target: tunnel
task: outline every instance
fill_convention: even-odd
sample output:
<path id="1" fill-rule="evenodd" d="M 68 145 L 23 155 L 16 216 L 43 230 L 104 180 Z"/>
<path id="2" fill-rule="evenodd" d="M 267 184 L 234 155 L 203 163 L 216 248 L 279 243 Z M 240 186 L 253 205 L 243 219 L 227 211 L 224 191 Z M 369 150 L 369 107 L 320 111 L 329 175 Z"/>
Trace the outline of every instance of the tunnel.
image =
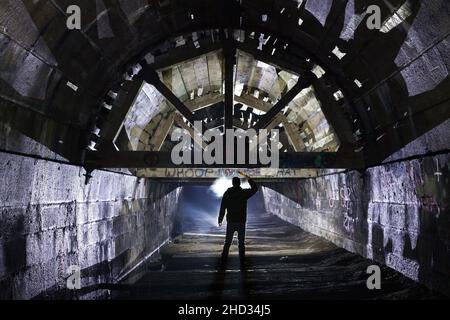
<path id="1" fill-rule="evenodd" d="M 450 1 L 441 0 L 0 0 L 0 300 L 213 300 L 447 300 L 450 296 L 450 78 Z M 247 202 L 245 269 L 240 265 L 237 236 L 233 240 L 225 269 L 219 265 L 230 209 L 221 227 L 218 218 L 225 194 L 237 176 L 246 190 L 251 182 L 259 189 Z"/>

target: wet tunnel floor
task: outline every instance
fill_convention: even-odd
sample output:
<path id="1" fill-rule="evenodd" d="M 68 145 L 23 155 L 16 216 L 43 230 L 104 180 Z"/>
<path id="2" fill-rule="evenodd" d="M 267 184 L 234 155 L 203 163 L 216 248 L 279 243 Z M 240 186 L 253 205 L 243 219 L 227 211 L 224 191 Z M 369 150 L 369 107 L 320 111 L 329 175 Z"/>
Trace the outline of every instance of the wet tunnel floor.
<path id="1" fill-rule="evenodd" d="M 248 222 L 246 243 L 248 262 L 246 270 L 240 271 L 238 261 L 236 236 L 231 249 L 227 269 L 223 272 L 217 267 L 224 240 L 225 229 L 211 228 L 207 231 L 196 229 L 195 222 L 190 229 L 161 250 L 161 259 L 157 262 L 149 263 L 129 276 L 117 289 L 111 291 L 112 299 L 178 299 L 182 300 L 211 299 L 431 299 L 440 297 L 424 287 L 388 268 L 382 266 L 382 290 L 368 290 L 366 286 L 367 268 L 372 262 L 357 255 L 348 252 L 319 237 L 310 234 L 274 216 L 262 214 L 251 216 Z"/>

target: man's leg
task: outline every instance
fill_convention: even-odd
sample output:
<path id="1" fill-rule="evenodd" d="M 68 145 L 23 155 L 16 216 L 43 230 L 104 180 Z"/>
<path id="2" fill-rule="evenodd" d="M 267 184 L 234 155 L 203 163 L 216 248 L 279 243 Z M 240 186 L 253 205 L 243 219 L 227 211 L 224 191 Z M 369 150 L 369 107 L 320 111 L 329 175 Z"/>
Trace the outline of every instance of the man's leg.
<path id="1" fill-rule="evenodd" d="M 223 249 L 222 256 L 222 262 L 225 263 L 228 257 L 230 246 L 231 246 L 235 230 L 232 224 L 231 223 L 227 223 L 227 226 L 226 237 Z"/>
<path id="2" fill-rule="evenodd" d="M 240 261 L 241 265 L 243 265 L 245 261 L 245 239 L 246 227 L 246 223 L 240 223 L 237 230 L 238 232 L 239 249 L 239 253 Z"/>

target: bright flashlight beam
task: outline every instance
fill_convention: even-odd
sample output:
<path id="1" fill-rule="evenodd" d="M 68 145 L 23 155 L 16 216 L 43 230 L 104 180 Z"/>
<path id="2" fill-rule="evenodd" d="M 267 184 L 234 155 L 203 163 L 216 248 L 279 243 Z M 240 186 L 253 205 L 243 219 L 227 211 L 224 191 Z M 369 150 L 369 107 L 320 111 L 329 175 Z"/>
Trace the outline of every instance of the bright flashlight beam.
<path id="1" fill-rule="evenodd" d="M 215 195 L 218 198 L 222 197 L 226 190 L 232 186 L 232 180 L 229 178 L 223 177 L 219 177 L 221 178 L 216 179 L 212 185 L 211 185 L 210 189 Z"/>
<path id="2" fill-rule="evenodd" d="M 232 187 L 232 178 L 225 177 L 221 177 L 217 179 L 216 179 L 209 189 L 209 190 L 213 192 L 217 198 L 221 198 L 225 192 L 228 188 Z M 246 182 L 241 184 L 242 189 L 243 188 L 250 188 L 250 185 Z"/>

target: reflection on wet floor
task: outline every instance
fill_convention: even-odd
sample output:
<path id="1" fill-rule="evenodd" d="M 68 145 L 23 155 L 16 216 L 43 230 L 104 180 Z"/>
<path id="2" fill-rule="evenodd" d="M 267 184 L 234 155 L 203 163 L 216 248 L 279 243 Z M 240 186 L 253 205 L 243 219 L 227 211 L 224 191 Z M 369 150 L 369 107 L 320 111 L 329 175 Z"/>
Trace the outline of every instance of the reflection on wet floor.
<path id="1" fill-rule="evenodd" d="M 373 262 L 339 248 L 328 241 L 308 233 L 273 216 L 265 214 L 254 214 L 249 217 L 246 240 L 248 263 L 246 270 L 239 270 L 236 237 L 230 251 L 229 263 L 226 270 L 220 270 L 218 263 L 224 240 L 225 230 L 213 227 L 206 228 L 196 228 L 196 223 L 191 223 L 189 229 L 161 250 L 161 259 L 135 271 L 116 288 L 112 288 L 112 298 L 119 299 L 298 299 L 422 299 L 437 298 L 438 296 L 419 284 L 386 267 L 382 267 L 382 290 L 368 290 L 366 286 L 367 268 Z"/>

